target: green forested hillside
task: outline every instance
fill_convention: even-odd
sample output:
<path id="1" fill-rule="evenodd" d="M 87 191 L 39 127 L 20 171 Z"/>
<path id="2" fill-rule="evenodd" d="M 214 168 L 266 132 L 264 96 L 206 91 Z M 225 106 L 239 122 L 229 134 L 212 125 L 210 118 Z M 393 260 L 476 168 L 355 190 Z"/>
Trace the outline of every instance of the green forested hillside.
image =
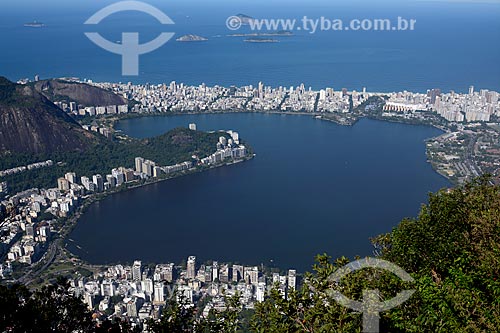
<path id="1" fill-rule="evenodd" d="M 10 192 L 14 193 L 20 190 L 35 187 L 48 188 L 57 187 L 57 179 L 67 172 L 76 172 L 78 177 L 86 175 L 91 176 L 95 174 L 109 174 L 112 169 L 120 166 L 129 167 L 134 167 L 134 158 L 139 156 L 153 161 L 162 166 L 170 165 L 191 160 L 193 153 L 202 158 L 215 152 L 219 137 L 227 134 L 221 133 L 207 133 L 178 128 L 157 137 L 142 140 L 132 139 L 121 142 L 113 142 L 102 139 L 100 143 L 91 146 L 81 152 L 66 152 L 36 155 L 15 153 L 3 155 L 0 159 L 0 171 L 16 166 L 52 159 L 56 165 L 51 167 L 34 170 L 4 177 L 2 179 L 8 181 Z"/>

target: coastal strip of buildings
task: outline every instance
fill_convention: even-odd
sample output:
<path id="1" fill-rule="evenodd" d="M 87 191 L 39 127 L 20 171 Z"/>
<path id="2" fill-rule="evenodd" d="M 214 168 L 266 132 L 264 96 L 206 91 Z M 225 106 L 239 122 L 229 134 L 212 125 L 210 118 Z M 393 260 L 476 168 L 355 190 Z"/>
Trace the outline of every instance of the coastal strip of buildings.
<path id="1" fill-rule="evenodd" d="M 173 81 L 169 84 L 96 83 L 91 80 L 81 81 L 73 77 L 72 81 L 88 84 L 112 91 L 130 101 L 132 105 L 82 105 L 69 101 L 60 101 L 55 103 L 63 110 L 76 116 L 87 116 L 116 115 L 129 113 L 178 112 L 268 111 L 287 112 L 332 113 L 349 113 L 372 96 L 387 97 L 384 111 L 391 113 L 413 113 L 419 111 L 436 113 L 449 122 L 469 123 L 490 121 L 492 116 L 500 116 L 499 92 L 482 89 L 476 91 L 474 86 L 469 87 L 468 93 L 459 93 L 452 91 L 444 93 L 439 89 L 430 89 L 425 93 L 416 93 L 407 91 L 395 92 L 367 92 L 366 88 L 349 91 L 345 88 L 338 90 L 328 87 L 316 91 L 302 84 L 288 87 L 281 86 L 277 87 L 266 86 L 262 81 L 257 86 L 249 85 L 239 87 L 235 86 L 225 87 L 216 85 L 211 87 L 203 83 L 195 87 Z M 99 132 L 105 130 L 89 126 L 89 130 Z M 26 79 L 17 83 L 25 84 L 30 81 Z M 100 133 L 106 136 L 110 133 Z"/>
<path id="2" fill-rule="evenodd" d="M 48 161 L 39 162 L 30 164 L 25 166 L 21 166 L 1 171 L 0 172 L 0 177 L 2 177 L 15 174 L 25 172 L 23 171 L 28 171 L 46 167 L 50 167 L 54 165 L 52 160 L 46 160 Z M 0 188 L 0 192 L 2 192 L 1 190 Z"/>
<path id="3" fill-rule="evenodd" d="M 148 84 L 142 85 L 111 83 L 96 83 L 89 81 L 88 83 L 114 92 L 136 103 L 130 112 L 142 113 L 159 112 L 210 112 L 233 111 L 271 111 L 294 112 L 327 113 L 349 113 L 372 96 L 388 97 L 384 108 L 385 112 L 406 113 L 421 111 L 437 113 L 449 122 L 475 122 L 490 121 L 491 116 L 500 116 L 499 92 L 482 89 L 477 92 L 472 85 L 466 94 L 452 91 L 448 93 L 442 93 L 440 89 L 431 89 L 424 93 L 415 93 L 407 91 L 382 93 L 374 92 L 367 92 L 366 87 L 359 91 L 349 91 L 344 88 L 337 90 L 330 88 L 325 88 L 318 91 L 304 85 L 285 87 L 270 87 L 261 82 L 256 86 L 251 85 L 240 87 L 233 86 L 229 87 L 214 86 L 210 87 L 204 84 L 197 86 L 188 86 L 174 81 L 169 84 L 160 84 L 156 85 Z"/>
<path id="4" fill-rule="evenodd" d="M 493 115 L 500 116 L 499 92 L 491 91 L 484 89 L 476 92 L 474 86 L 470 86 L 468 94 L 460 94 L 453 91 L 446 93 L 442 93 L 440 89 L 433 89 L 428 91 L 427 94 L 417 94 L 405 91 L 406 92 L 394 93 L 388 94 L 389 98 L 384 107 L 384 111 L 401 112 L 405 112 L 409 113 L 419 111 L 434 111 L 445 119 L 450 122 L 465 122 L 469 123 L 478 122 L 489 122 Z"/>

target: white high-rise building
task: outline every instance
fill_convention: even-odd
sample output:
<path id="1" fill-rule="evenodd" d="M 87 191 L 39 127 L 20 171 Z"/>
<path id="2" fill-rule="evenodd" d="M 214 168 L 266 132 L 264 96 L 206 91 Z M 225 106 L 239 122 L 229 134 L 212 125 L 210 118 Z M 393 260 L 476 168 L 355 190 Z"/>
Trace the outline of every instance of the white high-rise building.
<path id="1" fill-rule="evenodd" d="M 189 279 L 194 279 L 196 275 L 196 257 L 194 256 L 190 256 L 188 257 L 187 266 L 187 276 L 185 276 Z"/>
<path id="2" fill-rule="evenodd" d="M 58 189 L 62 191 L 68 191 L 70 188 L 70 183 L 66 178 L 62 178 L 62 177 L 58 179 Z"/>
<path id="3" fill-rule="evenodd" d="M 158 282 L 154 284 L 154 299 L 153 297 L 154 303 L 155 305 L 164 304 L 165 302 L 165 288 L 163 283 L 159 282 Z"/>
<path id="4" fill-rule="evenodd" d="M 294 270 L 290 269 L 288 272 L 288 287 L 289 291 L 291 289 L 295 290 L 296 288 L 296 270 Z"/>
<path id="5" fill-rule="evenodd" d="M 238 282 L 242 279 L 244 278 L 244 267 L 241 265 L 233 265 L 232 270 L 232 281 L 234 282 Z"/>
<path id="6" fill-rule="evenodd" d="M 101 175 L 98 174 L 93 176 L 93 182 L 95 185 L 98 192 L 102 192 L 104 189 L 104 181 Z"/>
<path id="7" fill-rule="evenodd" d="M 119 105 L 118 108 L 118 113 L 122 114 L 127 113 L 128 113 L 128 106 L 126 105 Z"/>
<path id="8" fill-rule="evenodd" d="M 266 290 L 266 283 L 264 282 L 259 282 L 256 289 L 256 300 L 259 302 L 263 302 L 265 298 Z"/>
<path id="9" fill-rule="evenodd" d="M 115 296 L 115 287 L 113 282 L 109 280 L 105 280 L 101 283 L 100 287 L 101 291 L 101 296 L 111 296 L 109 297 Z"/>
<path id="10" fill-rule="evenodd" d="M 141 171 L 142 173 L 142 166 L 144 162 L 144 158 L 140 157 L 136 157 L 135 160 L 135 171 L 140 173 Z"/>
<path id="11" fill-rule="evenodd" d="M 121 169 L 113 169 L 112 171 L 112 175 L 116 180 L 116 186 L 119 186 L 125 182 L 125 175 Z"/>
<path id="12" fill-rule="evenodd" d="M 244 270 L 244 276 L 245 280 L 247 283 L 256 285 L 258 282 L 259 273 L 257 265 L 253 267 L 245 267 Z"/>
<path id="13" fill-rule="evenodd" d="M 234 132 L 234 130 L 231 134 L 233 141 L 237 144 L 239 144 L 239 134 L 238 132 Z"/>
<path id="14" fill-rule="evenodd" d="M 213 262 L 212 273 L 212 281 L 216 281 L 214 280 L 219 279 L 219 266 L 217 261 L 215 261 Z"/>
<path id="15" fill-rule="evenodd" d="M 326 99 L 326 91 L 324 90 L 320 90 L 320 95 L 319 100 L 321 101 L 325 101 Z"/>
<path id="16" fill-rule="evenodd" d="M 153 170 L 155 166 L 155 163 L 151 161 L 147 160 L 145 160 L 142 164 L 142 172 L 150 177 L 154 176 L 153 175 Z"/>
<path id="17" fill-rule="evenodd" d="M 7 192 L 8 186 L 7 182 L 0 182 L 0 193 L 5 193 Z"/>
<path id="18" fill-rule="evenodd" d="M 76 184 L 77 182 L 77 178 L 76 173 L 66 173 L 65 175 L 65 179 L 66 179 L 72 184 Z"/>
<path id="19" fill-rule="evenodd" d="M 117 179 L 112 175 L 106 175 L 106 180 L 110 187 L 113 188 L 117 186 Z"/>
<path id="20" fill-rule="evenodd" d="M 138 281 L 140 281 L 142 277 L 142 265 L 141 261 L 134 261 L 134 263 L 132 269 L 132 279 Z"/>
<path id="21" fill-rule="evenodd" d="M 154 290 L 153 283 L 152 279 L 148 278 L 147 278 L 142 281 L 141 282 L 141 290 L 145 293 L 150 295 L 153 294 Z"/>
<path id="22" fill-rule="evenodd" d="M 89 178 L 85 176 L 82 176 L 81 179 L 81 183 L 87 191 L 91 191 L 90 185 L 91 183 Z"/>

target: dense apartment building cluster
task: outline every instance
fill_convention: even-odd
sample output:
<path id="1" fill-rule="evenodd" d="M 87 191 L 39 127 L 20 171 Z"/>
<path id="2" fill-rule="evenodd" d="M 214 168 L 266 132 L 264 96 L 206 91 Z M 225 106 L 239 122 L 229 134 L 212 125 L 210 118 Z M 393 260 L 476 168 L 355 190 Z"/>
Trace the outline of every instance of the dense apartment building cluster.
<path id="1" fill-rule="evenodd" d="M 261 81 L 256 88 L 252 85 L 240 87 L 223 87 L 219 86 L 209 87 L 204 84 L 197 86 L 190 86 L 179 84 L 174 81 L 169 84 L 150 85 L 152 84 L 141 85 L 114 83 L 90 83 L 96 86 L 113 91 L 118 94 L 138 103 L 133 107 L 132 112 L 186 112 L 249 111 L 317 112 L 345 112 L 350 109 L 352 98 L 354 106 L 361 104 L 368 96 L 365 89 L 363 93 L 349 92 L 345 89 L 337 92 L 330 88 L 315 92 L 311 87 L 307 88 L 302 84 L 296 87 L 292 86 L 288 88 L 282 86 L 275 88 L 266 86 Z"/>
<path id="2" fill-rule="evenodd" d="M 342 90 L 336 91 L 332 88 L 327 88 L 316 91 L 311 88 L 306 88 L 304 84 L 297 86 L 272 88 L 260 82 L 257 87 L 251 85 L 240 87 L 232 86 L 228 88 L 219 86 L 209 87 L 204 84 L 197 86 L 189 86 L 172 82 L 170 84 L 150 85 L 117 84 L 113 83 L 91 83 L 97 86 L 111 90 L 138 103 L 133 108 L 132 112 L 180 112 L 229 111 L 267 111 L 323 113 L 328 112 L 348 113 L 372 96 L 388 97 L 383 110 L 387 113 L 404 113 L 409 114 L 419 111 L 434 111 L 450 122 L 474 122 L 489 121 L 492 115 L 500 116 L 499 93 L 482 89 L 477 93 L 471 85 L 468 95 L 452 92 L 445 94 L 439 89 L 429 90 L 425 93 L 415 93 L 407 91 L 388 93 L 368 93 L 364 87 L 362 92 Z"/>
<path id="3" fill-rule="evenodd" d="M 25 166 L 21 166 L 1 171 L 0 172 L 0 177 L 11 175 L 23 172 L 37 169 L 47 167 L 53 166 L 53 161 L 51 160 L 46 160 L 48 161 L 39 162 L 30 164 Z"/>
<path id="4" fill-rule="evenodd" d="M 168 175 L 173 173 L 180 172 L 193 168 L 193 162 L 191 161 L 184 162 L 169 166 L 161 167 L 157 166 L 155 162 L 145 159 L 141 157 L 135 157 L 135 170 L 139 177 L 143 178 L 154 177 L 154 178 L 159 177 L 163 174 L 167 174 Z"/>
<path id="5" fill-rule="evenodd" d="M 44 212 L 55 212 L 51 208 L 59 204 L 59 199 L 61 199 L 55 191 L 32 189 L 17 194 L 0 203 L 0 256 L 5 257 L 5 263 L 0 264 L 0 276 L 4 279 L 11 271 L 11 263 L 15 261 L 26 264 L 30 264 L 38 260 L 44 252 L 51 237 L 53 225 L 55 221 L 55 216 L 44 214 Z"/>
<path id="6" fill-rule="evenodd" d="M 88 131 L 90 131 L 101 134 L 107 138 L 112 138 L 112 131 L 107 127 L 98 126 L 96 123 L 94 123 L 90 125 L 82 125 L 82 128 Z"/>
<path id="7" fill-rule="evenodd" d="M 98 174 L 91 177 L 82 176 L 78 181 L 76 173 L 70 172 L 57 180 L 57 188 L 43 189 L 33 189 L 16 194 L 3 201 L 2 205 L 8 213 L 1 216 L 0 230 L 1 254 L 7 253 L 6 263 L 17 261 L 26 264 L 31 264 L 37 261 L 44 252 L 52 231 L 58 232 L 53 228 L 56 218 L 69 216 L 79 205 L 84 197 L 90 194 L 103 192 L 126 182 L 132 181 L 137 178 L 133 170 L 124 168 L 112 169 L 112 173 L 104 178 Z"/>
<path id="8" fill-rule="evenodd" d="M 489 122 L 492 115 L 500 116 L 500 106 L 499 101 L 500 93 L 483 89 L 477 92 L 472 85 L 469 89 L 468 94 L 460 94 L 452 91 L 449 93 L 442 93 L 440 89 L 434 89 L 430 90 L 425 94 L 412 93 L 407 91 L 389 94 L 389 99 L 384 107 L 384 111 L 395 112 L 434 111 L 450 122 Z"/>
<path id="9" fill-rule="evenodd" d="M 93 107 L 85 107 L 72 102 L 60 102 L 56 103 L 61 109 L 74 114 L 95 116 L 109 114 L 163 112 L 212 112 L 235 111 L 268 111 L 326 113 L 330 112 L 341 113 L 349 113 L 372 96 L 388 97 L 383 110 L 387 116 L 399 114 L 415 115 L 417 111 L 432 111 L 437 113 L 449 122 L 489 122 L 492 115 L 500 116 L 499 92 L 483 89 L 478 92 L 471 86 L 467 95 L 452 91 L 445 94 L 439 89 L 432 89 L 424 93 L 415 93 L 407 91 L 387 93 L 367 93 L 366 88 L 360 92 L 344 89 L 336 91 L 332 88 L 327 88 L 317 91 L 302 84 L 296 87 L 270 87 L 261 82 L 256 87 L 249 85 L 240 87 L 232 86 L 228 87 L 216 86 L 210 87 L 205 84 L 191 86 L 173 81 L 169 84 L 151 84 L 137 85 L 130 83 L 96 83 L 89 79 L 86 83 L 112 91 L 121 96 L 136 103 L 131 109 L 126 105 L 117 105 Z M 105 128 L 92 128 L 88 128 L 109 137 L 109 130 Z"/>
<path id="10" fill-rule="evenodd" d="M 348 94 L 344 91 L 335 91 L 331 88 L 327 88 L 320 91 L 319 96 L 317 107 L 317 112 L 331 112 L 332 110 L 336 110 L 339 112 L 346 113 L 350 111 L 350 98 Z M 366 98 L 366 89 L 364 89 L 363 93 L 360 100 L 358 92 L 353 92 L 352 95 L 353 103 L 354 103 L 353 107 L 355 107 L 362 103 Z"/>
<path id="11" fill-rule="evenodd" d="M 297 112 L 301 111 L 310 112 L 314 112 L 318 93 L 314 91 L 310 88 L 307 91 L 303 83 L 300 86 L 294 89 L 294 87 L 291 87 L 288 93 L 288 98 L 286 98 L 281 107 L 281 111 L 292 111 Z"/>
<path id="12" fill-rule="evenodd" d="M 490 121 L 491 115 L 500 115 L 499 95 L 497 92 L 485 90 L 480 90 L 479 92 L 475 92 L 472 85 L 469 90 L 469 94 L 456 94 L 452 92 L 448 94 L 444 94 L 436 97 L 435 110 L 446 118 L 447 116 L 460 113 L 456 121 L 463 121 L 465 117 L 466 122 Z"/>
<path id="13" fill-rule="evenodd" d="M 128 105 L 120 105 L 98 106 L 89 106 L 79 105 L 75 102 L 66 102 L 54 102 L 54 104 L 67 113 L 71 113 L 75 115 L 84 116 L 93 116 L 111 114 L 125 114 L 129 112 L 129 108 Z"/>
<path id="14" fill-rule="evenodd" d="M 127 321 L 147 331 L 147 319 L 160 319 L 162 310 L 169 298 L 175 297 L 186 306 L 192 306 L 205 299 L 201 315 L 207 316 L 210 310 L 222 310 L 226 308 L 225 297 L 238 295 L 243 308 L 253 308 L 255 303 L 263 301 L 268 290 L 272 287 L 277 287 L 285 298 L 288 292 L 297 287 L 297 275 L 295 270 L 290 269 L 286 275 L 274 273 L 267 276 L 255 266 L 231 265 L 214 261 L 199 265 L 195 256 L 189 256 L 185 267 L 172 264 L 143 265 L 141 261 L 135 261 L 131 266 L 117 265 L 107 267 L 97 274 L 90 278 L 79 278 L 71 281 L 72 290 L 75 295 L 82 296 L 84 301 L 88 306 L 101 320 L 119 318 Z"/>
<path id="15" fill-rule="evenodd" d="M 274 89 L 271 87 L 266 87 L 261 81 L 258 85 L 257 90 L 252 86 L 246 86 L 239 89 L 235 89 L 234 94 L 235 97 L 242 97 L 248 100 L 246 107 L 249 111 L 270 111 L 279 110 L 281 106 L 285 100 L 287 96 L 287 88 L 281 87 Z M 293 86 L 292 88 L 289 90 L 293 90 Z"/>
<path id="16" fill-rule="evenodd" d="M 247 150 L 244 145 L 240 145 L 239 136 L 238 132 L 228 131 L 227 133 L 232 137 L 228 140 L 225 136 L 221 136 L 217 145 L 217 151 L 213 154 L 200 160 L 203 165 L 209 165 L 216 164 L 224 162 L 229 159 L 234 160 L 239 160 L 245 158 L 247 154 Z"/>

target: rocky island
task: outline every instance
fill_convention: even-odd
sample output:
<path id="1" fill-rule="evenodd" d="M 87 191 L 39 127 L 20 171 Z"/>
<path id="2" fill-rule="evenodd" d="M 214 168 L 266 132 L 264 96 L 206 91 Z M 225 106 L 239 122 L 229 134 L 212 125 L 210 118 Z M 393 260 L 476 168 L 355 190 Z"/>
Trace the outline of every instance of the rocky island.
<path id="1" fill-rule="evenodd" d="M 253 38 L 248 38 L 244 40 L 244 42 L 251 43 L 279 43 L 279 40 L 275 39 L 258 37 L 251 37 Z"/>
<path id="2" fill-rule="evenodd" d="M 289 37 L 294 35 L 291 31 L 283 30 L 279 31 L 272 32 L 258 33 L 243 33 L 229 34 L 228 37 Z"/>
<path id="3" fill-rule="evenodd" d="M 25 23 L 24 25 L 25 27 L 40 28 L 45 27 L 45 24 L 40 22 L 34 21 L 33 22 Z"/>
<path id="4" fill-rule="evenodd" d="M 252 17 L 244 14 L 239 13 L 241 14 L 237 14 L 236 17 L 238 17 L 240 20 L 242 25 L 248 25 L 251 23 L 249 22 L 253 20 L 256 19 Z"/>
<path id="5" fill-rule="evenodd" d="M 184 35 L 176 39 L 177 42 L 196 42 L 207 41 L 208 39 L 204 37 L 198 36 L 199 35 L 187 34 L 189 35 Z"/>

